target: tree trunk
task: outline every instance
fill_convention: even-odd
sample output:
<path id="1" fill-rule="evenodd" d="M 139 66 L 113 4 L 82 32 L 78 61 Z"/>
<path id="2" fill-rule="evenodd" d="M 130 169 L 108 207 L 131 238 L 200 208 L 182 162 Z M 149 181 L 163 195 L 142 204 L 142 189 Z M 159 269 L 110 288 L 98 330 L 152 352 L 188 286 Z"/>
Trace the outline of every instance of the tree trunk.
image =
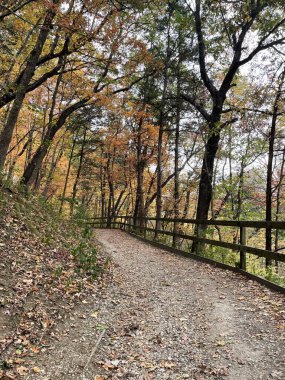
<path id="1" fill-rule="evenodd" d="M 276 215 L 275 220 L 278 222 L 281 211 L 281 199 L 282 193 L 281 195 L 283 185 L 283 181 L 285 176 L 284 170 L 285 162 L 285 148 L 284 146 L 283 150 L 281 166 L 279 180 L 277 191 L 276 202 Z M 275 245 L 274 251 L 277 252 L 279 248 L 279 231 L 277 228 L 275 234 L 275 238 L 274 247 Z M 276 262 L 276 267 L 278 264 L 278 262 Z"/>
<path id="2" fill-rule="evenodd" d="M 49 126 L 41 144 L 34 155 L 31 161 L 25 170 L 21 182 L 23 184 L 29 186 L 33 183 L 37 174 L 39 168 L 42 162 L 45 157 L 52 142 L 54 137 L 58 131 L 64 124 L 66 120 L 73 112 L 82 107 L 86 104 L 87 100 L 83 99 L 81 100 L 62 111 L 57 121 L 53 124 Z"/>
<path id="3" fill-rule="evenodd" d="M 272 184 L 273 168 L 274 148 L 276 133 L 276 127 L 278 115 L 279 103 L 282 93 L 282 89 L 284 81 L 285 69 L 280 76 L 280 80 L 276 94 L 273 109 L 271 127 L 269 135 L 268 159 L 267 170 L 266 195 L 266 221 L 271 222 L 272 220 Z M 272 229 L 268 227 L 266 230 L 266 245 L 265 249 L 271 251 L 272 249 Z M 270 266 L 272 264 L 272 260 L 266 258 L 266 266 Z"/>
<path id="4" fill-rule="evenodd" d="M 142 227 L 144 224 L 144 193 L 143 188 L 144 176 L 145 162 L 143 156 L 142 136 L 143 130 L 143 118 L 141 117 L 138 125 L 137 136 L 137 145 L 136 149 L 137 153 L 137 182 L 135 202 L 134 215 L 134 225 Z"/>
<path id="5" fill-rule="evenodd" d="M 176 103 L 176 121 L 175 136 L 174 159 L 174 218 L 179 218 L 179 205 L 180 201 L 179 182 L 179 154 L 180 132 L 181 106 L 181 64 L 182 59 L 181 58 L 181 32 L 179 29 L 179 34 L 178 39 L 179 43 L 178 52 L 179 56 L 176 76 L 177 74 Z M 175 233 L 177 229 L 177 222 L 174 222 L 173 229 L 174 233 L 173 238 L 173 242 L 172 244 L 175 248 L 177 244 L 177 237 Z"/>
<path id="6" fill-rule="evenodd" d="M 157 180 L 156 203 L 156 219 L 157 217 L 156 226 L 156 230 L 161 230 L 161 223 L 160 219 L 162 214 L 162 157 L 163 153 L 162 149 L 163 141 L 163 136 L 165 120 L 165 107 L 166 93 L 168 85 L 168 67 L 171 55 L 170 44 L 171 37 L 170 34 L 170 24 L 172 13 L 171 9 L 168 16 L 167 35 L 166 59 L 164 63 L 165 67 L 163 72 L 164 78 L 163 84 L 162 95 L 160 105 L 160 111 L 158 124 L 159 126 L 158 142 L 157 163 Z M 157 232 L 155 232 L 155 238 L 157 238 Z"/>
<path id="7" fill-rule="evenodd" d="M 69 158 L 67 171 L 65 179 L 64 187 L 63 192 L 61 198 L 61 200 L 59 212 L 61 215 L 63 207 L 63 206 L 65 199 L 68 182 L 71 166 L 71 164 L 73 157 L 76 141 L 78 134 L 78 130 L 77 130 L 74 136 Z"/>
<path id="8" fill-rule="evenodd" d="M 25 164 L 24 168 L 26 168 L 31 159 L 32 155 L 34 134 L 36 124 L 37 116 L 37 112 L 34 117 L 33 122 L 30 126 L 30 129 L 28 133 L 27 150 L 26 156 L 25 159 Z"/>
<path id="9" fill-rule="evenodd" d="M 212 183 L 214 164 L 215 159 L 219 146 L 220 136 L 220 132 L 216 130 L 215 125 L 220 122 L 220 115 L 214 118 L 216 120 L 209 125 L 209 136 L 206 143 L 204 155 L 199 186 L 199 191 L 197 207 L 197 219 L 202 221 L 208 219 L 208 212 L 210 207 L 212 196 Z"/>
<path id="10" fill-rule="evenodd" d="M 189 172 L 187 177 L 186 188 L 186 195 L 185 200 L 183 213 L 182 217 L 183 219 L 187 218 L 190 206 L 190 201 L 191 189 L 190 185 L 191 173 Z"/>
<path id="11" fill-rule="evenodd" d="M 78 185 L 81 173 L 84 156 L 84 151 L 86 142 L 87 128 L 86 126 L 84 129 L 83 136 L 83 138 L 81 146 L 79 163 L 77 171 L 76 176 L 73 187 L 71 203 L 70 215 L 72 216 L 73 215 L 75 200 L 76 198 Z"/>
<path id="12" fill-rule="evenodd" d="M 219 147 L 220 136 L 220 132 L 215 130 L 215 125 L 220 119 L 220 114 L 216 119 L 216 123 L 211 123 L 209 127 L 210 133 L 206 143 L 201 173 L 199 185 L 197 206 L 196 219 L 202 222 L 208 220 L 208 213 L 211 203 L 213 191 L 212 184 L 214 165 L 215 158 Z M 207 225 L 201 223 L 197 225 L 196 232 L 197 236 L 201 238 L 205 238 L 206 236 Z M 199 254 L 203 254 L 205 245 L 200 243 L 196 245 L 194 241 L 192 247 L 192 252 L 195 252 Z"/>
<path id="13" fill-rule="evenodd" d="M 108 157 L 106 169 L 107 173 L 107 179 L 109 190 L 108 206 L 107 213 L 107 228 L 111 228 L 112 223 L 112 219 L 114 208 L 114 192 L 113 173 L 113 162 L 111 162 L 111 155 L 112 154 L 108 153 Z M 112 161 L 114 160 L 115 150 L 113 153 Z"/>
<path id="14" fill-rule="evenodd" d="M 100 170 L 100 182 L 101 200 L 101 217 L 102 223 L 105 216 L 105 210 L 106 190 L 106 172 L 103 160 L 104 160 L 104 152 L 102 147 L 101 155 L 102 165 L 101 163 Z"/>
<path id="15" fill-rule="evenodd" d="M 44 197 L 48 198 L 48 196 L 50 188 L 58 163 L 60 160 L 62 156 L 64 148 L 64 137 L 63 137 L 60 145 L 60 141 L 59 140 L 53 150 L 50 166 L 47 176 L 45 186 L 43 191 L 42 194 Z M 59 145 L 59 150 L 58 148 Z"/>

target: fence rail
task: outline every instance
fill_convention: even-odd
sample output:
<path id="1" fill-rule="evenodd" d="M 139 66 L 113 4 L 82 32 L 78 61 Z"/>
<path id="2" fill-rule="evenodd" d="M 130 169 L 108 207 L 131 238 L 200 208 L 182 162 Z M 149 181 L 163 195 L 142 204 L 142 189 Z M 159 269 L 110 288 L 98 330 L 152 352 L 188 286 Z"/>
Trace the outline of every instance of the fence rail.
<path id="1" fill-rule="evenodd" d="M 150 221 L 175 222 L 180 223 L 200 225 L 226 226 L 238 227 L 261 228 L 269 228 L 276 229 L 285 230 L 285 222 L 281 221 L 245 221 L 209 220 L 204 221 L 195 219 L 171 218 L 162 218 L 148 217 L 144 217 L 139 219 Z M 134 218 L 130 216 L 117 216 L 110 218 L 113 224 L 116 219 L 134 220 Z M 91 218 L 90 221 L 96 221 L 103 222 L 108 220 L 108 217 L 97 217 L 95 218 Z"/>
<path id="2" fill-rule="evenodd" d="M 262 258 L 271 261 L 276 267 L 285 262 L 285 254 L 271 251 L 247 245 L 247 235 L 248 229 L 254 229 L 257 231 L 264 230 L 266 231 L 271 230 L 285 231 L 285 222 L 273 221 L 275 222 L 259 221 L 236 221 L 214 220 L 203 221 L 191 219 L 159 218 L 146 217 L 139 220 L 134 220 L 134 218 L 129 216 L 117 216 L 113 218 L 92 218 L 88 223 L 95 227 L 106 228 L 104 227 L 115 228 L 119 228 L 132 233 L 144 239 L 152 242 L 161 243 L 161 239 L 166 238 L 170 238 L 165 245 L 190 255 L 190 252 L 196 256 L 200 255 L 204 256 L 203 250 L 199 249 L 206 245 L 223 248 L 238 253 L 237 260 L 232 266 L 239 268 L 242 271 L 248 271 L 248 265 L 249 255 L 253 255 L 258 258 Z M 221 227 L 229 227 L 237 229 L 236 238 L 238 242 L 228 242 L 207 237 L 205 230 L 211 226 L 218 230 Z M 191 242 L 191 247 L 183 248 L 183 242 Z M 201 235 L 201 229 L 205 232 Z M 218 262 L 215 259 L 210 261 Z M 285 274 L 285 265 L 283 268 Z M 213 230 L 209 232 L 213 234 Z"/>

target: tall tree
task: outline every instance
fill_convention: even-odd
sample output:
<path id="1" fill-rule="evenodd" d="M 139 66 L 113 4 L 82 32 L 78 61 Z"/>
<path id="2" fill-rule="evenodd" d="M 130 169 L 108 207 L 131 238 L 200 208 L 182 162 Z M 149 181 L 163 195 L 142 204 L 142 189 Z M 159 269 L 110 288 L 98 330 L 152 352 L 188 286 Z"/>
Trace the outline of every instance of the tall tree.
<path id="1" fill-rule="evenodd" d="M 259 53 L 275 46 L 281 45 L 285 42 L 284 29 L 285 19 L 274 1 L 262 1 L 258 0 L 230 2 L 222 0 L 214 4 L 201 0 L 195 0 L 195 8 L 191 9 L 194 19 L 194 28 L 197 38 L 197 46 L 200 77 L 204 88 L 207 92 L 209 103 L 189 94 L 183 94 L 183 98 L 187 101 L 201 114 L 207 125 L 207 135 L 199 185 L 199 192 L 197 208 L 197 220 L 204 220 L 208 219 L 208 213 L 212 197 L 212 185 L 214 162 L 219 145 L 221 132 L 226 124 L 233 123 L 236 119 L 225 119 L 226 111 L 224 107 L 228 94 L 233 85 L 240 68 L 251 61 Z M 254 29 L 259 33 L 254 47 L 249 48 L 247 40 L 252 34 Z M 209 42 L 212 37 L 211 32 L 212 28 L 216 29 L 217 37 L 214 44 L 209 48 Z M 209 62 L 220 57 L 224 60 L 213 66 Z M 269 22 L 266 17 L 267 13 L 272 11 L 272 17 Z M 212 71 L 212 67 L 217 67 L 216 73 Z M 223 69 L 223 75 L 219 69 Z"/>
<path id="2" fill-rule="evenodd" d="M 278 83 L 274 100 L 271 118 L 271 125 L 269 133 L 268 142 L 268 160 L 267 169 L 266 192 L 266 221 L 271 222 L 272 220 L 272 202 L 273 188 L 272 184 L 273 170 L 274 148 L 275 146 L 276 132 L 278 116 L 280 116 L 280 110 L 281 106 L 280 102 L 284 91 L 285 68 L 284 67 L 278 79 Z M 272 251 L 272 232 L 271 228 L 266 228 L 266 250 Z M 270 265 L 271 261 L 267 259 L 265 264 Z"/>

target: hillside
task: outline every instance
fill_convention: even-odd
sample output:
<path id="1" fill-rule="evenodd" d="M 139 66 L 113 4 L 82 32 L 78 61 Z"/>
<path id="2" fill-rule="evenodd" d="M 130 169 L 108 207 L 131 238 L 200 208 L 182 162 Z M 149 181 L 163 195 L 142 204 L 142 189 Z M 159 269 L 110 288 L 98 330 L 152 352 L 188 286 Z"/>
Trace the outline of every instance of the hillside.
<path id="1" fill-rule="evenodd" d="M 30 370 L 37 371 L 35 364 L 37 354 L 46 347 L 50 335 L 54 335 L 58 323 L 66 318 L 76 306 L 80 304 L 88 294 L 97 292 L 104 284 L 103 272 L 107 267 L 109 261 L 94 249 L 88 231 L 84 231 L 74 223 L 60 219 L 51 206 L 36 196 L 23 197 L 23 195 L 1 192 L 0 205 L 0 264 L 1 268 L 0 283 L 0 331 L 1 357 L 0 378 L 7 379 L 15 379 L 24 375 Z"/>

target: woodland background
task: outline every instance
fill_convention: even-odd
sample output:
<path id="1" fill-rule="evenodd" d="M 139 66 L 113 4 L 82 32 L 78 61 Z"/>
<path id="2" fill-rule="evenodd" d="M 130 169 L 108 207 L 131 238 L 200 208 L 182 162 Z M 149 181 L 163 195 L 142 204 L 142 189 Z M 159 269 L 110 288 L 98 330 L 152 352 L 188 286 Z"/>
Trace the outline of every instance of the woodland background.
<path id="1" fill-rule="evenodd" d="M 285 19 L 283 0 L 158 0 L 154 1 L 78 0 L 3 0 L 0 6 L 0 121 L 0 164 L 2 187 L 15 187 L 35 191 L 54 204 L 60 214 L 79 218 L 106 217 L 109 223 L 118 215 L 132 215 L 139 225 L 145 216 L 208 219 L 251 220 L 284 220 L 284 167 L 285 161 L 284 110 L 285 67 L 284 63 Z M 283 233 L 253 229 L 248 236 L 249 244 L 278 252 L 285 250 Z M 237 242 L 239 237 L 235 228 L 216 229 L 209 232 L 218 239 Z"/>

